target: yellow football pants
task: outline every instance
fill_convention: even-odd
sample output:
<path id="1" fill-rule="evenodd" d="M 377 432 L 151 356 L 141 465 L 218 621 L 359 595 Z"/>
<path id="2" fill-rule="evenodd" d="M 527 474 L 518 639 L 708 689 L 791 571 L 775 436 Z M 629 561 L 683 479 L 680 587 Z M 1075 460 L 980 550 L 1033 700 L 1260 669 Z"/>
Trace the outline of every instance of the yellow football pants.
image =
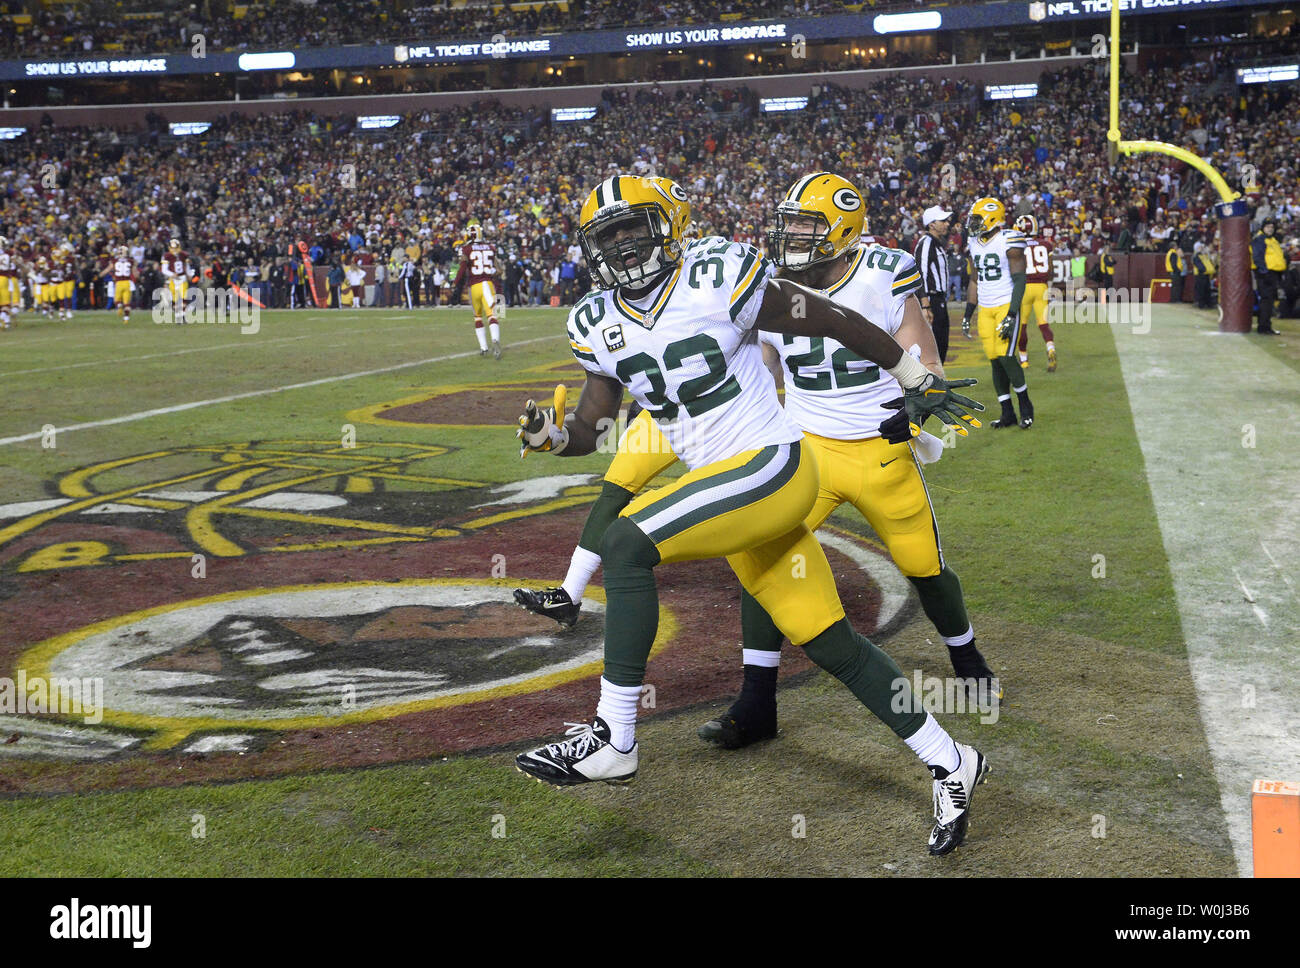
<path id="1" fill-rule="evenodd" d="M 892 445 L 882 438 L 847 441 L 805 434 L 804 440 L 816 457 L 820 484 L 817 498 L 804 524 L 815 533 L 834 511 L 847 502 L 861 513 L 885 545 L 901 573 L 914 578 L 938 575 L 944 563 L 936 521 L 921 469 L 907 444 Z M 678 459 L 648 413 L 643 411 L 627 428 L 604 479 L 636 495 Z"/>
<path id="2" fill-rule="evenodd" d="M 812 449 L 800 442 L 751 450 L 692 470 L 670 485 L 648 491 L 632 501 L 623 511 L 656 545 L 662 563 L 724 556 L 735 574 L 794 645 L 802 645 L 845 616 L 830 567 L 819 543 L 803 522 L 817 499 L 818 473 Z"/>
<path id="3" fill-rule="evenodd" d="M 7 276 L 0 276 L 0 306 L 6 306 L 18 303 L 17 292 L 16 278 Z"/>
<path id="4" fill-rule="evenodd" d="M 639 493 L 657 476 L 678 460 L 668 442 L 651 417 L 649 412 L 643 410 L 629 423 L 620 440 L 616 454 L 604 476 L 605 480 L 635 494 Z"/>
<path id="5" fill-rule="evenodd" d="M 879 437 L 862 440 L 838 440 L 805 433 L 805 443 L 814 451 L 819 469 L 820 485 L 817 499 L 805 523 L 810 530 L 817 531 L 833 511 L 847 502 L 858 510 L 881 539 L 902 574 L 912 577 L 931 577 L 939 574 L 944 565 L 936 521 L 920 467 L 908 444 L 892 444 Z"/>
<path id="6" fill-rule="evenodd" d="M 119 309 L 129 308 L 131 297 L 131 282 L 128 280 L 117 280 L 114 285 L 114 296 L 115 308 Z"/>
<path id="7" fill-rule="evenodd" d="M 1006 356 L 1017 343 L 1020 324 L 1019 320 L 1007 339 L 999 338 L 998 332 L 1000 325 L 1009 312 L 1010 303 L 995 307 L 978 307 L 978 331 L 987 359 L 992 360 Z"/>
<path id="8" fill-rule="evenodd" d="M 496 296 L 494 285 L 490 280 L 481 283 L 473 284 L 470 289 L 473 312 L 476 321 L 485 318 L 495 318 L 496 314 L 495 308 Z"/>
<path id="9" fill-rule="evenodd" d="M 1022 327 L 1029 324 L 1031 320 L 1037 325 L 1042 325 L 1047 322 L 1047 285 L 1043 283 L 1028 283 L 1025 288 L 1020 311 L 1020 321 Z"/>

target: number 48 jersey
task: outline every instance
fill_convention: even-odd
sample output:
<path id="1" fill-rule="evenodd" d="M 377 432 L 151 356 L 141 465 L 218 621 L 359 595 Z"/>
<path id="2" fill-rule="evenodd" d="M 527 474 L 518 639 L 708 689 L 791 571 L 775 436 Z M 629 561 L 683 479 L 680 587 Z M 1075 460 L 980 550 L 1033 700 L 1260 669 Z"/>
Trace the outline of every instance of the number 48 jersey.
<path id="1" fill-rule="evenodd" d="M 776 267 L 751 245 L 710 237 L 689 243 L 678 266 L 648 292 L 632 301 L 622 289 L 592 291 L 575 305 L 567 320 L 571 351 L 586 371 L 618 380 L 651 415 L 677 456 L 692 469 L 752 450 L 799 440 L 802 434 L 780 406 L 772 376 L 764 366 L 755 323 L 767 285 Z"/>
<path id="2" fill-rule="evenodd" d="M 833 339 L 783 335 L 764 332 L 759 339 L 772 345 L 780 355 L 785 374 L 785 410 L 800 429 L 819 436 L 843 440 L 858 440 L 879 436 L 879 423 L 896 412 L 883 408 L 884 403 L 904 394 L 895 378 Z M 901 250 L 874 244 L 859 248 L 845 275 L 824 293 L 835 302 L 862 315 L 893 336 L 902 324 L 906 300 L 921 287 L 921 277 L 913 257 Z"/>
<path id="3" fill-rule="evenodd" d="M 1011 249 L 1025 249 L 1026 239 L 1022 233 L 1013 229 L 1001 228 L 985 241 L 974 235 L 968 239 L 968 250 L 976 276 L 978 306 L 987 308 L 998 307 L 1010 304 L 1013 289 L 1008 254 Z"/>

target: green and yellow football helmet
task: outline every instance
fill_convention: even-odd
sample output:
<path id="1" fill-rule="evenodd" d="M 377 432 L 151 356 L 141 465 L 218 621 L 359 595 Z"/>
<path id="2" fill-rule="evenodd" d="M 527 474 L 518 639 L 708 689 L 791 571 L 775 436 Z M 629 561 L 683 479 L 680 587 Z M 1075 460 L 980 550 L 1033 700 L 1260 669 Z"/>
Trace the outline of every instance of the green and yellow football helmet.
<path id="1" fill-rule="evenodd" d="M 815 172 L 796 181 L 776 208 L 775 227 L 769 230 L 768 239 L 774 261 L 781 266 L 797 272 L 836 258 L 856 244 L 866 229 L 865 205 L 861 193 L 846 179 L 830 172 Z"/>
<path id="2" fill-rule="evenodd" d="M 979 237 L 986 237 L 1005 225 L 1006 215 L 1005 205 L 997 199 L 992 197 L 983 197 L 975 201 L 971 207 L 966 222 L 967 233 Z"/>
<path id="3" fill-rule="evenodd" d="M 643 287 L 681 261 L 683 236 L 690 219 L 690 207 L 686 192 L 668 178 L 616 175 L 603 180 L 588 196 L 581 209 L 577 234 L 595 285 L 607 289 L 623 286 Z"/>

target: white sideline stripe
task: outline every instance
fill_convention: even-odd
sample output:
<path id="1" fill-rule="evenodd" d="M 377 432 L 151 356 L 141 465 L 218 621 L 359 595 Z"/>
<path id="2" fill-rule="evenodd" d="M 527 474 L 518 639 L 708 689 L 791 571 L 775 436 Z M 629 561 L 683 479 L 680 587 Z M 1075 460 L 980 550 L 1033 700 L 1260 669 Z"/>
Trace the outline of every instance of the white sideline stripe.
<path id="1" fill-rule="evenodd" d="M 1239 873 L 1247 877 L 1253 871 L 1250 808 L 1251 785 L 1255 778 L 1300 780 L 1300 649 L 1295 648 L 1300 624 L 1300 605 L 1286 576 L 1300 568 L 1300 390 L 1295 371 L 1258 347 L 1253 336 L 1233 335 L 1216 340 L 1212 350 L 1205 349 L 1203 320 L 1156 306 L 1158 317 L 1149 335 L 1139 336 L 1122 327 L 1112 327 L 1174 587 L 1190 666 Z M 1245 423 L 1255 426 L 1255 448 L 1242 447 Z M 1189 415 L 1193 416 L 1197 444 L 1189 446 Z"/>
<path id="2" fill-rule="evenodd" d="M 210 406 L 217 405 L 289 391 L 398 371 L 409 368 L 478 355 L 478 349 L 459 353 L 396 364 L 391 366 L 320 378 L 313 380 L 250 391 L 128 414 L 112 418 L 75 424 L 54 429 L 56 434 L 120 424 Z M 40 439 L 44 434 L 44 430 L 0 439 L 0 446 Z M 513 343 L 510 347 L 526 345 L 547 340 L 558 340 L 560 336 L 544 336 Z"/>

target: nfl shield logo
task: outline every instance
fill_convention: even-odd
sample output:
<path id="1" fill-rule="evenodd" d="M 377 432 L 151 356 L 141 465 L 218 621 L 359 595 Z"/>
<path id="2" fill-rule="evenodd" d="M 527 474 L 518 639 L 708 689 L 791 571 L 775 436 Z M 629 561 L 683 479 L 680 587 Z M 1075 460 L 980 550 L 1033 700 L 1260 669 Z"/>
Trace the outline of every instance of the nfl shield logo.
<path id="1" fill-rule="evenodd" d="M 394 49 L 394 58 L 396 62 L 401 63 L 407 61 L 409 56 L 409 51 L 407 45 L 397 45 Z"/>
<path id="2" fill-rule="evenodd" d="M 1046 2 L 1030 2 L 1028 9 L 1028 13 L 1030 20 L 1036 22 L 1044 20 L 1047 14 Z"/>

